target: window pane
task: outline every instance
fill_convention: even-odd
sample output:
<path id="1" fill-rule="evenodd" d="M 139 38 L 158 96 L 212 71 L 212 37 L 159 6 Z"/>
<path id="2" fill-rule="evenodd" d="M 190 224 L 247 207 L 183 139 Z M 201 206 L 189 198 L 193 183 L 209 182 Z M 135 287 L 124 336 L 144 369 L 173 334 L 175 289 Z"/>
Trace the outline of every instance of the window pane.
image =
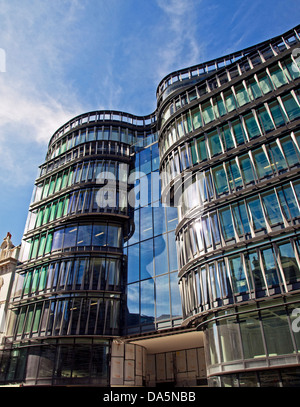
<path id="1" fill-rule="evenodd" d="M 255 164 L 256 171 L 259 178 L 262 178 L 273 174 L 272 168 L 264 152 L 261 148 L 253 152 L 253 157 Z"/>
<path id="2" fill-rule="evenodd" d="M 284 117 L 283 112 L 277 102 L 274 102 L 269 105 L 272 116 L 276 126 L 279 127 L 285 124 L 285 118 L 287 117 Z"/>
<path id="3" fill-rule="evenodd" d="M 273 248 L 269 248 L 261 251 L 262 259 L 264 270 L 266 277 L 266 279 L 268 286 L 278 285 L 279 283 L 276 266 L 274 257 Z"/>
<path id="4" fill-rule="evenodd" d="M 222 194 L 223 193 L 228 192 L 228 186 L 227 179 L 223 166 L 219 166 L 214 169 L 213 170 L 214 183 L 218 194 Z"/>
<path id="5" fill-rule="evenodd" d="M 251 79 L 250 81 L 249 79 L 249 86 L 250 88 L 254 99 L 258 99 L 257 98 L 262 96 L 261 90 L 260 89 L 255 79 Z"/>
<path id="6" fill-rule="evenodd" d="M 247 202 L 251 219 L 255 230 L 264 229 L 265 227 L 265 222 L 261 206 L 260 201 L 257 197 L 253 199 L 247 201 Z"/>
<path id="7" fill-rule="evenodd" d="M 62 229 L 55 231 L 53 235 L 52 250 L 52 251 L 54 250 L 61 249 L 62 245 L 63 236 L 64 230 Z"/>
<path id="8" fill-rule="evenodd" d="M 269 147 L 273 156 L 274 160 L 277 170 L 279 170 L 287 168 L 287 164 L 281 151 L 277 144 L 277 143 L 273 142 Z"/>
<path id="9" fill-rule="evenodd" d="M 274 68 L 270 70 L 272 80 L 276 88 L 278 88 L 282 86 L 287 83 L 288 83 L 286 78 L 285 77 L 285 76 L 280 68 Z"/>
<path id="10" fill-rule="evenodd" d="M 248 155 L 247 155 L 240 157 L 240 165 L 242 173 L 242 174 L 245 184 L 247 184 L 254 181 L 254 176 L 252 168 L 251 162 Z"/>
<path id="11" fill-rule="evenodd" d="M 235 237 L 231 214 L 229 207 L 228 209 L 224 209 L 219 211 L 219 215 L 222 229 L 225 240 L 234 238 Z"/>
<path id="12" fill-rule="evenodd" d="M 228 92 L 224 95 L 226 107 L 228 112 L 230 112 L 234 110 L 236 108 L 235 101 L 233 94 L 230 91 L 228 94 Z"/>
<path id="13" fill-rule="evenodd" d="M 242 128 L 241 123 L 238 121 L 236 121 L 232 123 L 232 126 L 235 137 L 237 144 L 241 144 L 245 142 L 244 132 Z"/>
<path id="14" fill-rule="evenodd" d="M 150 239 L 143 242 L 142 241 L 140 245 L 141 255 L 140 259 L 141 267 L 141 279 L 143 279 L 148 278 L 153 276 L 153 260 L 154 256 L 153 249 L 153 239 Z"/>
<path id="15" fill-rule="evenodd" d="M 148 323 L 153 321 L 154 319 L 154 283 L 153 279 L 147 279 L 149 280 L 142 281 L 141 284 L 141 298 L 143 299 L 141 302 L 141 313 L 142 323 Z"/>
<path id="16" fill-rule="evenodd" d="M 300 109 L 297 103 L 293 97 L 291 95 L 283 97 L 282 96 L 282 100 L 285 108 L 290 120 L 293 120 L 300 116 Z"/>
<path id="17" fill-rule="evenodd" d="M 246 90 L 243 85 L 236 87 L 236 93 L 237 101 L 239 106 L 243 106 L 245 104 L 250 102 L 248 94 Z"/>
<path id="18" fill-rule="evenodd" d="M 277 198 L 274 192 L 273 193 L 269 193 L 262 195 L 262 199 L 265 210 L 268 220 L 271 225 L 275 225 L 279 223 L 283 222 Z"/>
<path id="19" fill-rule="evenodd" d="M 79 227 L 77 241 L 77 246 L 90 246 L 91 244 L 92 229 L 92 225 L 80 225 Z"/>
<path id="20" fill-rule="evenodd" d="M 265 352 L 263 342 L 262 335 L 259 318 L 257 313 L 253 312 L 245 315 L 241 315 L 239 318 L 244 354 L 245 359 L 265 356 Z"/>
<path id="21" fill-rule="evenodd" d="M 106 225 L 96 224 L 93 228 L 92 245 L 95 246 L 105 246 L 106 244 L 107 231 L 107 227 Z"/>
<path id="22" fill-rule="evenodd" d="M 215 131 L 211 133 L 208 133 L 207 138 L 208 136 L 208 140 L 211 156 L 212 156 L 223 153 L 222 152 L 222 149 L 219 136 L 217 132 L 218 131 Z"/>
<path id="23" fill-rule="evenodd" d="M 246 292 L 248 289 L 247 282 L 243 265 L 242 260 L 240 256 L 236 256 L 238 257 L 233 257 L 229 258 L 229 264 L 234 293 L 238 294 L 242 292 Z"/>
<path id="24" fill-rule="evenodd" d="M 205 142 L 204 138 L 201 138 L 197 139 L 197 149 L 200 160 L 201 161 L 206 160 L 207 158 L 207 154 Z"/>
<path id="25" fill-rule="evenodd" d="M 265 287 L 265 283 L 263 275 L 258 256 L 255 250 L 254 252 L 249 252 L 249 254 L 246 259 L 246 264 L 249 275 L 253 274 L 252 275 L 254 281 L 255 289 L 256 290 L 260 290 Z"/>
<path id="26" fill-rule="evenodd" d="M 247 115 L 245 118 L 245 122 L 249 137 L 252 138 L 258 137 L 260 135 L 260 131 L 256 121 L 252 114 L 251 115 Z"/>
<path id="27" fill-rule="evenodd" d="M 169 276 L 167 275 L 157 277 L 155 282 L 156 288 L 156 316 L 158 320 L 161 319 L 165 319 L 170 317 L 170 299 L 169 280 Z"/>
<path id="28" fill-rule="evenodd" d="M 107 246 L 114 247 L 121 247 L 122 244 L 122 240 L 121 227 L 118 226 L 108 225 L 107 245 Z"/>
<path id="29" fill-rule="evenodd" d="M 232 209 L 235 222 L 235 226 L 238 234 L 240 236 L 244 234 L 245 233 L 250 233 L 250 228 L 245 206 L 242 202 L 238 204 L 232 205 Z"/>
<path id="30" fill-rule="evenodd" d="M 64 238 L 64 248 L 77 246 L 76 245 L 77 228 L 78 229 L 76 226 L 70 226 L 72 227 L 68 227 L 65 229 Z"/>
<path id="31" fill-rule="evenodd" d="M 262 75 L 258 77 L 261 90 L 262 90 L 263 94 L 266 94 L 273 90 L 269 79 L 267 76 L 268 75 L 262 76 Z"/>
<path id="32" fill-rule="evenodd" d="M 260 108 L 259 110 L 258 108 L 258 113 L 261 124 L 266 133 L 274 129 L 274 125 L 273 124 L 269 114 L 265 108 Z"/>
<path id="33" fill-rule="evenodd" d="M 195 130 L 202 126 L 202 123 L 199 108 L 196 108 L 191 111 L 192 120 L 194 129 Z"/>
<path id="34" fill-rule="evenodd" d="M 231 135 L 231 131 L 228 125 L 224 126 L 223 126 L 221 130 L 222 132 L 222 139 L 225 143 L 224 144 L 226 147 L 226 149 L 230 149 L 235 147 L 235 146 L 232 134 Z"/>
<path id="35" fill-rule="evenodd" d="M 280 245 L 278 245 L 278 247 L 281 263 L 286 280 L 288 283 L 297 281 L 300 277 L 300 273 L 298 264 L 295 255 L 293 248 L 290 242 Z"/>
<path id="36" fill-rule="evenodd" d="M 286 311 L 282 308 L 283 309 L 272 309 L 272 311 L 266 310 L 261 311 L 264 334 L 266 342 L 268 354 L 270 356 L 274 356 L 284 354 L 290 354 L 294 351 L 289 327 L 287 319 Z"/>
<path id="37" fill-rule="evenodd" d="M 208 103 L 202 106 L 202 114 L 205 125 L 206 124 L 214 120 L 215 119 L 213 109 L 210 103 Z"/>
<path id="38" fill-rule="evenodd" d="M 292 217 L 293 218 L 297 218 L 300 214 L 298 205 L 296 201 L 294 193 L 291 187 L 292 186 L 286 186 L 284 187 L 283 188 L 283 193 L 279 189 L 278 193 L 279 193 L 280 200 L 284 209 L 288 219 L 290 218 L 289 214 L 287 213 L 290 212 Z"/>
<path id="39" fill-rule="evenodd" d="M 290 137 L 287 137 L 280 141 L 286 158 L 289 165 L 290 166 L 292 166 L 296 164 L 299 164 L 299 161 L 295 147 L 295 146 Z"/>

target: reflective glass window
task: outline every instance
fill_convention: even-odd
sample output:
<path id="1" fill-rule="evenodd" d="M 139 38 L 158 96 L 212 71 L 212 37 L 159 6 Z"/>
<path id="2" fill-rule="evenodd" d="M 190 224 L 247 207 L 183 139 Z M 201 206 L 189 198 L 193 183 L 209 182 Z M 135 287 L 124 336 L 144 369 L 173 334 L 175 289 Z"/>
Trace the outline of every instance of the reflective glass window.
<path id="1" fill-rule="evenodd" d="M 77 229 L 79 229 L 75 226 L 66 227 L 66 228 L 64 232 L 64 241 L 63 246 L 64 248 L 77 246 L 76 245 Z"/>
<path id="2" fill-rule="evenodd" d="M 273 157 L 273 160 L 278 171 L 279 170 L 285 169 L 287 168 L 287 164 L 281 150 L 276 142 L 275 142 L 271 144 L 270 143 L 269 148 Z"/>
<path id="3" fill-rule="evenodd" d="M 277 308 L 270 310 L 261 310 L 261 316 L 263 325 L 263 329 L 268 353 L 269 356 L 275 356 L 285 354 L 289 354 L 293 353 L 294 349 L 292 342 L 290 329 L 288 324 L 287 315 L 285 310 L 282 306 L 282 308 Z"/>
<path id="4" fill-rule="evenodd" d="M 240 170 L 235 160 L 231 160 L 229 164 L 230 170 L 232 177 L 233 183 L 233 187 L 237 188 L 243 186 L 242 178 L 241 175 Z"/>
<path id="5" fill-rule="evenodd" d="M 122 243 L 122 238 L 121 227 L 108 224 L 107 239 L 107 246 L 112 247 L 121 247 L 123 242 Z"/>
<path id="6" fill-rule="evenodd" d="M 77 246 L 90 246 L 91 244 L 92 229 L 92 225 L 80 225 L 78 231 L 77 242 Z"/>
<path id="7" fill-rule="evenodd" d="M 258 84 L 254 78 L 248 81 L 248 85 L 250 89 L 252 95 L 252 99 L 256 99 L 262 96 L 262 93 L 260 88 Z"/>
<path id="8" fill-rule="evenodd" d="M 241 123 L 237 120 L 232 123 L 232 127 L 234 134 L 236 142 L 239 146 L 239 144 L 243 144 L 245 141 L 245 137 L 243 129 Z"/>
<path id="9" fill-rule="evenodd" d="M 255 198 L 247 200 L 247 204 L 249 209 L 250 215 L 251 220 L 255 230 L 264 229 L 265 227 L 265 222 L 260 202 L 259 198 Z"/>
<path id="10" fill-rule="evenodd" d="M 141 240 L 143 240 L 153 236 L 153 232 L 152 215 L 152 207 L 145 207 L 140 209 L 140 236 Z"/>
<path id="11" fill-rule="evenodd" d="M 244 155 L 239 158 L 240 166 L 242 173 L 243 179 L 245 183 L 246 184 L 250 183 L 254 181 L 254 175 L 251 162 L 249 157 L 248 155 Z"/>
<path id="12" fill-rule="evenodd" d="M 141 317 L 142 323 L 148 323 L 153 321 L 154 319 L 155 314 L 154 309 L 154 283 L 153 279 L 147 279 L 149 280 L 142 281 L 140 286 L 141 290 L 141 297 L 144 301 L 141 301 Z"/>
<path id="13" fill-rule="evenodd" d="M 285 74 L 290 78 L 294 80 L 295 79 L 297 79 L 300 75 L 299 70 L 297 66 L 297 63 L 294 63 L 290 58 L 286 58 L 282 63 Z"/>
<path id="14" fill-rule="evenodd" d="M 245 256 L 246 260 L 246 265 L 248 272 L 249 275 L 253 275 L 252 276 L 254 284 L 255 290 L 260 290 L 265 287 L 265 283 L 263 273 L 260 265 L 259 256 L 255 250 L 250 252 Z"/>
<path id="15" fill-rule="evenodd" d="M 207 134 L 208 142 L 210 150 L 211 156 L 212 156 L 223 153 L 222 152 L 222 148 L 220 140 L 220 138 L 217 131 L 213 131 L 213 132 Z"/>
<path id="16" fill-rule="evenodd" d="M 248 134 L 250 139 L 253 138 L 260 136 L 260 131 L 255 118 L 252 114 L 247 114 L 244 119 Z"/>
<path id="17" fill-rule="evenodd" d="M 281 205 L 281 207 L 286 218 L 289 219 L 299 216 L 299 209 L 292 189 L 291 186 L 286 186 L 281 189 L 278 189 L 278 194 Z"/>
<path id="18" fill-rule="evenodd" d="M 262 258 L 263 266 L 268 286 L 278 285 L 279 283 L 276 265 L 274 257 L 274 253 L 272 248 L 266 248 L 268 249 L 261 250 L 261 254 Z"/>
<path id="19" fill-rule="evenodd" d="M 233 138 L 229 125 L 226 125 L 221 128 L 221 133 L 223 142 L 226 147 L 227 150 L 235 147 L 235 146 Z"/>
<path id="20" fill-rule="evenodd" d="M 269 106 L 273 119 L 277 128 L 285 124 L 287 118 L 286 117 L 277 101 L 275 103 L 275 101 L 271 103 L 270 102 Z"/>
<path id="21" fill-rule="evenodd" d="M 202 108 L 202 113 L 204 124 L 206 124 L 214 120 L 215 119 L 214 115 L 213 108 L 210 103 L 207 103 L 200 107 Z"/>
<path id="22" fill-rule="evenodd" d="M 266 74 L 262 74 L 258 76 L 258 78 L 261 90 L 262 90 L 263 94 L 266 94 L 272 91 L 272 86 L 268 77 Z"/>
<path id="23" fill-rule="evenodd" d="M 265 357 L 265 351 L 263 342 L 262 333 L 259 317 L 257 313 L 253 312 L 248 314 L 242 315 L 239 316 L 239 320 L 242 339 L 242 343 L 244 354 L 244 358 L 247 359 L 258 357 Z"/>
<path id="24" fill-rule="evenodd" d="M 95 224 L 93 228 L 92 243 L 93 246 L 105 246 L 106 243 L 107 225 Z"/>
<path id="25" fill-rule="evenodd" d="M 169 281 L 169 277 L 168 275 L 164 275 L 159 277 L 155 279 L 156 295 L 156 315 L 157 319 L 165 319 L 170 317 L 170 298 Z"/>
<path id="26" fill-rule="evenodd" d="M 274 84 L 276 88 L 278 88 L 282 86 L 287 83 L 288 83 L 286 78 L 282 70 L 277 66 L 278 67 L 271 68 L 270 71 L 271 77 Z"/>
<path id="27" fill-rule="evenodd" d="M 214 110 L 217 111 L 218 111 L 219 115 L 222 116 L 226 114 L 226 109 L 223 101 L 221 97 L 220 96 L 216 98 L 217 109 Z"/>
<path id="28" fill-rule="evenodd" d="M 231 212 L 229 208 L 225 208 L 227 209 L 220 210 L 219 213 L 220 221 L 223 233 L 225 240 L 229 239 L 233 239 L 235 237 L 234 233 L 234 229 L 232 219 Z"/>
<path id="29" fill-rule="evenodd" d="M 200 112 L 198 107 L 196 108 L 194 108 L 191 112 L 192 121 L 194 129 L 195 130 L 202 126 L 202 122 Z"/>
<path id="30" fill-rule="evenodd" d="M 248 94 L 246 90 L 243 85 L 240 85 L 236 87 L 235 92 L 236 90 L 236 96 L 239 107 L 240 106 L 246 105 L 245 104 L 250 102 Z"/>
<path id="31" fill-rule="evenodd" d="M 252 152 L 255 165 L 256 173 L 257 171 L 258 178 L 263 178 L 265 177 L 273 174 L 272 167 L 268 160 L 268 159 L 264 151 L 260 148 Z"/>
<path id="32" fill-rule="evenodd" d="M 298 264 L 291 242 L 286 242 L 286 243 L 278 245 L 278 249 L 281 263 L 286 280 L 288 283 L 297 281 L 300 277 L 300 272 Z"/>
<path id="33" fill-rule="evenodd" d="M 213 174 L 215 187 L 216 187 L 217 194 L 221 195 L 223 193 L 228 192 L 228 186 L 226 174 L 224 169 L 222 165 L 219 166 L 213 169 Z"/>
<path id="34" fill-rule="evenodd" d="M 200 159 L 200 161 L 206 160 L 207 158 L 207 153 L 206 148 L 205 141 L 204 137 L 202 137 L 197 139 L 197 147 L 198 155 Z"/>
<path id="35" fill-rule="evenodd" d="M 228 113 L 229 112 L 233 111 L 236 107 L 235 99 L 234 96 L 231 91 L 230 92 L 226 92 L 224 95 L 225 102 Z"/>
<path id="36" fill-rule="evenodd" d="M 290 120 L 293 120 L 299 117 L 300 115 L 300 109 L 298 104 L 292 95 L 289 95 L 282 97 L 282 100 L 286 111 L 288 115 Z"/>
<path id="37" fill-rule="evenodd" d="M 244 268 L 242 260 L 243 259 L 239 256 L 235 256 L 233 257 L 229 257 L 229 265 L 234 293 L 237 294 L 248 291 L 248 287 Z"/>
<path id="38" fill-rule="evenodd" d="M 267 192 L 269 193 L 262 194 L 262 200 L 267 218 L 271 226 L 275 225 L 279 223 L 283 222 L 283 220 L 281 214 L 280 209 L 277 198 L 274 192 Z"/>
<path id="39" fill-rule="evenodd" d="M 244 235 L 242 234 L 250 233 L 250 229 L 249 222 L 247 215 L 245 204 L 240 202 L 240 203 L 232 205 L 232 210 L 235 223 L 236 230 L 239 236 Z"/>
<path id="40" fill-rule="evenodd" d="M 296 164 L 299 164 L 299 159 L 297 153 L 296 148 L 290 137 L 286 137 L 280 141 L 287 161 L 290 167 Z"/>
<path id="41" fill-rule="evenodd" d="M 222 348 L 222 361 L 225 362 L 242 359 L 242 351 L 240 337 L 239 329 L 239 325 L 237 322 L 235 317 L 231 317 L 223 320 L 218 321 L 218 329 L 219 333 L 220 341 L 222 345 L 221 350 Z"/>
<path id="42" fill-rule="evenodd" d="M 52 247 L 52 251 L 54 250 L 61 249 L 62 245 L 64 230 L 62 229 L 58 230 L 56 230 L 53 235 Z"/>
<path id="43" fill-rule="evenodd" d="M 149 239 L 140 243 L 140 259 L 141 279 L 143 279 L 148 278 L 153 276 L 153 261 L 154 257 L 153 246 L 153 239 Z"/>
<path id="44" fill-rule="evenodd" d="M 167 239 L 167 235 L 165 234 L 163 235 L 157 236 L 154 240 L 154 248 L 155 270 L 155 275 L 163 274 L 167 272 L 168 272 L 168 252 Z"/>
<path id="45" fill-rule="evenodd" d="M 260 121 L 261 124 L 263 128 L 266 133 L 274 129 L 274 126 L 269 114 L 265 107 L 261 107 L 263 108 L 258 109 L 258 114 Z"/>

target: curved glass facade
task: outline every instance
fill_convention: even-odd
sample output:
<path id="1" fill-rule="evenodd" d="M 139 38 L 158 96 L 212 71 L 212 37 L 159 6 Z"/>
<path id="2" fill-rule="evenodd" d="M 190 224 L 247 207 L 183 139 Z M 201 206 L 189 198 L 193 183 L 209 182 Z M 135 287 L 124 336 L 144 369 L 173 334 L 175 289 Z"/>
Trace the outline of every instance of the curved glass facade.
<path id="1" fill-rule="evenodd" d="M 300 70 L 293 56 L 293 49 L 299 47 L 299 36 L 296 31 L 254 49 L 226 67 L 221 68 L 216 64 L 210 75 L 192 86 L 173 92 L 161 102 L 161 130 L 159 136 L 160 160 L 163 198 L 178 207 L 179 222 L 176 231 L 179 277 L 184 324 L 204 331 L 208 380 L 211 385 L 241 385 L 247 381 L 239 379 L 244 371 L 298 364 L 298 335 L 292 330 L 291 309 L 297 309 L 297 293 L 300 287 L 299 227 L 300 205 L 299 173 L 300 159 L 299 128 L 300 106 L 299 82 Z M 259 373 L 248 377 L 252 384 L 261 385 Z"/>
<path id="2" fill-rule="evenodd" d="M 300 256 L 300 68 L 294 55 L 300 41 L 299 26 L 284 34 L 241 51 L 167 75 L 157 87 L 157 110 L 148 116 L 140 117 L 118 111 L 94 111 L 75 117 L 58 129 L 50 139 L 47 154 L 36 181 L 22 244 L 20 260 L 10 305 L 10 318 L 1 355 L 0 383 L 22 382 L 26 385 L 150 385 L 162 383 L 220 386 L 241 386 L 300 385 L 299 372 Z M 151 339 L 170 335 L 168 344 L 146 353 Z M 181 342 L 174 345 L 176 334 Z"/>

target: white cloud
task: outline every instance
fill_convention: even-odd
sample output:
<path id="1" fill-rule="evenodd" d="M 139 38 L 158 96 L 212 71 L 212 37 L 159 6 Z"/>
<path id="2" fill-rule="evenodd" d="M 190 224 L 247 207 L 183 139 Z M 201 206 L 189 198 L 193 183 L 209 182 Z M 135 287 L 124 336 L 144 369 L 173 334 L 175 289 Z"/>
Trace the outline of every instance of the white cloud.
<path id="1" fill-rule="evenodd" d="M 157 0 L 157 4 L 161 8 L 165 15 L 161 24 L 161 29 L 164 36 L 159 48 L 158 59 L 160 64 L 158 72 L 159 80 L 164 76 L 173 70 L 191 66 L 200 62 L 202 52 L 205 47 L 205 42 L 197 37 L 199 14 L 195 12 L 202 0 L 192 1 L 171 0 L 166 2 L 165 0 Z"/>

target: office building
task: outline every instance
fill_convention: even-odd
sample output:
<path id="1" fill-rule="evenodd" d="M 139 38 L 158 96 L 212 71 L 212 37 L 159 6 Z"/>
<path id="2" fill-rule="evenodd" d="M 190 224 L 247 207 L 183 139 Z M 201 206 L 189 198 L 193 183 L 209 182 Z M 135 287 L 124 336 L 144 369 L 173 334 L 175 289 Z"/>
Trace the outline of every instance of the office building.
<path id="1" fill-rule="evenodd" d="M 284 34 L 248 48 L 168 75 L 157 86 L 157 110 L 144 118 L 117 111 L 94 111 L 75 117 L 56 131 L 50 140 L 46 159 L 37 178 L 21 249 L 14 287 L 9 306 L 10 316 L 2 346 L 1 382 L 31 385 L 156 386 L 165 384 L 181 386 L 283 386 L 300 384 L 300 320 L 300 245 L 299 234 L 300 74 L 297 62 L 300 46 L 299 25 Z"/>

